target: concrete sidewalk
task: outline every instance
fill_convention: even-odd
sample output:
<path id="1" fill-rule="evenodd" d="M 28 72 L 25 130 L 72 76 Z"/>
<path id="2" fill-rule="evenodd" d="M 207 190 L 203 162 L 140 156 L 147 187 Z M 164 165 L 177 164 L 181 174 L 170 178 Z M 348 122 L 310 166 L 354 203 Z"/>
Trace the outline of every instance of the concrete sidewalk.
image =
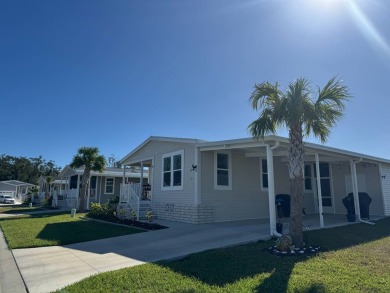
<path id="1" fill-rule="evenodd" d="M 155 261 L 182 257 L 194 253 L 210 249 L 246 243 L 269 238 L 269 224 L 260 221 L 259 220 L 242 221 L 196 225 L 163 221 L 158 222 L 171 228 L 167 229 L 117 237 L 63 246 L 59 246 L 12 250 L 15 258 L 29 292 L 50 292 L 95 274 Z"/>
<path id="2" fill-rule="evenodd" d="M 0 228 L 0 293 L 19 293 L 26 292 L 26 289 L 19 271 L 15 262 L 11 251 L 9 249 Z"/>
<path id="3" fill-rule="evenodd" d="M 9 250 L 5 238 L 0 228 L 0 293 L 18 293 L 27 292 L 26 288 L 21 275 L 18 268 L 13 255 L 13 251 Z M 63 211 L 66 209 L 58 209 L 56 210 L 45 210 L 35 211 L 25 210 L 27 211 L 22 213 L 0 214 L 0 218 L 8 218 L 17 217 L 26 214 L 34 214 L 47 213 Z"/>

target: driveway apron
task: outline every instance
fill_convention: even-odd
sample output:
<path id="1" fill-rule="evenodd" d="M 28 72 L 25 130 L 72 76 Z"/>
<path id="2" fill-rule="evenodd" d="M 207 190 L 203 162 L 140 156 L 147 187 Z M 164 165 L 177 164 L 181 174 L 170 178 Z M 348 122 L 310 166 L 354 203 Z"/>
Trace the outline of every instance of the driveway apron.
<path id="1" fill-rule="evenodd" d="M 190 254 L 206 250 L 246 243 L 269 238 L 269 225 L 256 221 L 243 221 L 224 223 L 201 224 L 197 225 L 160 221 L 159 223 L 171 228 L 161 230 L 80 243 L 70 245 L 23 249 L 13 250 L 14 256 L 29 292 L 33 293 L 40 292 L 50 292 L 62 288 L 67 285 L 81 280 L 91 275 L 160 260 L 180 258 Z"/>

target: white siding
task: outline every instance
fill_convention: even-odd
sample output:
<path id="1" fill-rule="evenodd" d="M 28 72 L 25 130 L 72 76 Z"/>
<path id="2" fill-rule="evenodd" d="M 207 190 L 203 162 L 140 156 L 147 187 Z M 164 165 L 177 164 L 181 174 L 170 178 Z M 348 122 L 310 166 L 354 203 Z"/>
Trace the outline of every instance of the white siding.
<path id="1" fill-rule="evenodd" d="M 268 202 L 268 191 L 261 191 L 260 159 L 256 157 L 246 158 L 243 152 L 235 151 L 231 151 L 232 159 L 232 190 L 214 190 L 214 178 L 215 174 L 214 165 L 214 151 L 207 152 L 201 152 L 201 163 L 202 167 L 201 178 L 201 200 L 202 204 L 214 207 L 214 217 L 216 222 L 223 221 L 249 219 L 261 219 L 269 217 Z M 274 157 L 275 190 L 276 194 L 282 193 L 289 194 L 289 182 L 288 171 L 286 163 L 281 162 L 280 158 Z"/>
<path id="2" fill-rule="evenodd" d="M 381 164 L 380 172 L 382 183 L 383 197 L 384 207 L 384 212 L 386 216 L 390 216 L 390 165 Z"/>
<path id="3" fill-rule="evenodd" d="M 131 161 L 153 159 L 153 176 L 151 184 L 152 186 L 152 201 L 155 203 L 194 204 L 194 179 L 195 171 L 190 171 L 192 164 L 195 164 L 195 145 L 191 143 L 165 142 L 164 141 L 151 141 L 137 152 L 131 156 Z M 183 190 L 161 190 L 162 172 L 162 156 L 165 154 L 183 150 L 184 150 L 183 171 Z"/>

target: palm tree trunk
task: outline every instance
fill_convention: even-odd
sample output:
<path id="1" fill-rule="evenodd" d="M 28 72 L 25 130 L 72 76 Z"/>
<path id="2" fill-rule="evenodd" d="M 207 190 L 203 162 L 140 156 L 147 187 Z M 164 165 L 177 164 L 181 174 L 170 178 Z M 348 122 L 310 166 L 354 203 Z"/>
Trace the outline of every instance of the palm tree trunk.
<path id="1" fill-rule="evenodd" d="M 289 137 L 290 141 L 289 156 L 289 163 L 290 189 L 291 202 L 290 211 L 290 235 L 295 246 L 300 247 L 303 245 L 302 218 L 303 196 L 304 170 L 304 151 L 302 129 L 302 125 L 295 125 L 290 128 Z"/>
<path id="2" fill-rule="evenodd" d="M 80 199 L 80 205 L 79 209 L 82 211 L 85 211 L 86 209 L 86 196 L 87 184 L 90 174 L 90 169 L 87 167 L 85 167 L 84 173 L 83 173 L 81 190 Z"/>

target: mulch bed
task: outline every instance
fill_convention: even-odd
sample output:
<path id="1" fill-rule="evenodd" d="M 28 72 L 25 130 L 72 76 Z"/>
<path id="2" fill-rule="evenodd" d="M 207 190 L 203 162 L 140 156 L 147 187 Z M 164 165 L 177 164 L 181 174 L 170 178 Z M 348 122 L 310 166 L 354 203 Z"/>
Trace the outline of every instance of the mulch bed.
<path id="1" fill-rule="evenodd" d="M 293 248 L 290 250 L 284 251 L 280 251 L 275 247 L 277 246 L 271 246 L 262 250 L 271 254 L 283 257 L 287 256 L 296 257 L 311 257 L 316 255 L 322 252 L 326 251 L 323 247 L 315 246 L 305 246 L 301 248 Z"/>
<path id="2" fill-rule="evenodd" d="M 119 219 L 115 217 L 111 218 L 105 218 L 93 217 L 87 216 L 90 218 L 114 223 L 133 227 L 140 228 L 148 230 L 152 230 L 154 231 L 168 228 L 168 227 L 154 223 L 143 222 L 130 220 L 131 219 Z"/>

